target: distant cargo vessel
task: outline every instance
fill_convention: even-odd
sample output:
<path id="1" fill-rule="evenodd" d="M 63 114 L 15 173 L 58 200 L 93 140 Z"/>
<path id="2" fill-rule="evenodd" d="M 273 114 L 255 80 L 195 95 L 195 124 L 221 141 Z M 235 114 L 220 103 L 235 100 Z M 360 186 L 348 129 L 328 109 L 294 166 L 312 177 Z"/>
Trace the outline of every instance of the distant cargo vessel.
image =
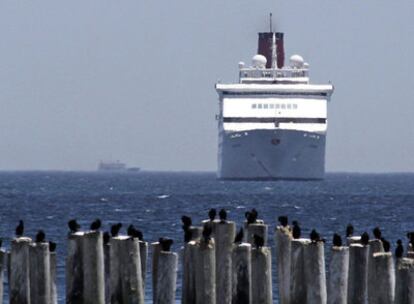
<path id="1" fill-rule="evenodd" d="M 121 161 L 110 162 L 106 162 L 100 161 L 98 167 L 98 171 L 105 172 L 139 172 L 140 170 L 140 168 L 136 167 L 132 167 L 128 168 L 125 163 L 119 162 Z"/>
<path id="2" fill-rule="evenodd" d="M 258 46 L 258 54 L 253 57 L 251 66 L 247 68 L 243 62 L 239 62 L 239 82 L 230 84 L 216 83 L 216 90 L 219 96 L 220 111 L 218 117 L 219 144 L 218 149 L 218 177 L 224 179 L 323 179 L 325 171 L 325 146 L 327 127 L 327 106 L 334 89 L 332 84 L 309 84 L 309 66 L 300 55 L 292 55 L 286 67 L 284 61 L 284 34 L 280 32 L 273 32 L 271 27 L 270 32 L 259 33 Z"/>

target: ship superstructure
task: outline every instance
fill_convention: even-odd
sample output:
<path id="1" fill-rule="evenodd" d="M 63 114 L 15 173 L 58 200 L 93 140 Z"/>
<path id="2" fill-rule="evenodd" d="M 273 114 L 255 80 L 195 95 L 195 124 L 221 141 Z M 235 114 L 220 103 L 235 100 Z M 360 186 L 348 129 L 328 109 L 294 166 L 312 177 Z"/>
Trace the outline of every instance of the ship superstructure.
<path id="1" fill-rule="evenodd" d="M 220 111 L 218 117 L 219 145 L 218 150 L 218 177 L 225 179 L 323 179 L 325 169 L 325 146 L 327 126 L 327 105 L 333 91 L 333 84 L 309 84 L 309 66 L 300 55 L 294 55 L 290 57 L 289 64 L 285 66 L 284 59 L 284 33 L 270 31 L 259 34 L 258 54 L 253 57 L 251 66 L 246 66 L 243 62 L 239 62 L 239 82 L 230 84 L 217 83 L 216 87 L 219 97 L 219 103 Z"/>

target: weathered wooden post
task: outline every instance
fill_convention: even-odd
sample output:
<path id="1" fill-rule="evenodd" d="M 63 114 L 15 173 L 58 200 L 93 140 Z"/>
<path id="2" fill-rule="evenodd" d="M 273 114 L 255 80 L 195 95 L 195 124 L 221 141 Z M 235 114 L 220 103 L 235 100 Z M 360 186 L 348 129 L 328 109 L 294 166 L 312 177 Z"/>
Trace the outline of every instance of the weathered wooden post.
<path id="1" fill-rule="evenodd" d="M 10 304 L 30 304 L 30 281 L 29 258 L 29 247 L 32 241 L 29 237 L 19 237 L 12 240 L 11 244 L 10 263 L 10 296 Z"/>
<path id="2" fill-rule="evenodd" d="M 4 272 L 7 267 L 7 253 L 4 249 L 0 248 L 0 303 L 2 303 L 3 296 L 4 292 Z"/>
<path id="3" fill-rule="evenodd" d="M 194 226 L 190 226 L 189 231 L 190 229 L 191 235 L 191 240 L 199 240 L 201 237 L 203 228 L 202 227 Z"/>
<path id="4" fill-rule="evenodd" d="M 371 287 L 377 286 L 375 287 L 377 288 L 368 290 L 370 293 L 369 304 L 385 304 L 394 303 L 395 295 L 395 274 L 394 263 L 392 255 L 390 252 L 378 252 L 373 254 L 372 265 L 371 271 L 372 270 L 369 274 L 368 280 L 373 283 L 376 283 L 376 285 L 372 284 Z"/>
<path id="5" fill-rule="evenodd" d="M 361 239 L 361 236 L 349 236 L 351 237 L 347 237 L 347 245 L 349 246 L 351 244 L 360 243 Z"/>
<path id="6" fill-rule="evenodd" d="M 182 304 L 194 304 L 196 301 L 196 281 L 195 277 L 196 267 L 196 258 L 198 250 L 197 246 L 198 246 L 196 241 L 190 241 L 184 245 L 183 252 L 183 268 L 182 291 Z"/>
<path id="7" fill-rule="evenodd" d="M 342 246 L 340 247 L 333 246 L 331 252 L 330 271 L 329 275 L 328 288 L 328 304 L 347 304 L 348 281 L 349 265 L 349 247 Z"/>
<path id="8" fill-rule="evenodd" d="M 260 247 L 258 248 L 253 248 L 251 252 L 251 256 L 252 296 L 252 304 L 272 304 L 272 279 L 271 256 L 271 251 L 269 247 Z"/>
<path id="9" fill-rule="evenodd" d="M 176 281 L 177 277 L 177 273 L 178 255 L 172 252 L 160 251 L 158 259 L 157 285 L 157 295 L 155 304 L 171 304 L 175 303 Z"/>
<path id="10" fill-rule="evenodd" d="M 66 304 L 83 304 L 83 285 L 84 280 L 83 269 L 82 255 L 83 249 L 83 232 L 77 232 L 68 235 L 68 244 L 66 264 Z"/>
<path id="11" fill-rule="evenodd" d="M 248 243 L 242 243 L 240 244 L 235 244 L 233 249 L 232 258 L 232 304 L 252 304 L 252 299 L 251 262 L 251 245 Z"/>
<path id="12" fill-rule="evenodd" d="M 414 303 L 414 259 L 402 258 L 397 259 L 396 268 L 396 276 L 395 297 L 395 304 L 410 304 Z"/>
<path id="13" fill-rule="evenodd" d="M 141 262 L 141 272 L 142 276 L 143 290 L 145 290 L 146 276 L 147 267 L 148 251 L 148 242 L 143 241 L 139 241 L 140 260 Z"/>
<path id="14" fill-rule="evenodd" d="M 289 304 L 290 294 L 290 283 L 291 261 L 291 242 L 292 236 L 289 227 L 277 226 L 275 233 L 276 259 L 279 293 L 279 298 L 280 304 Z"/>
<path id="15" fill-rule="evenodd" d="M 349 246 L 349 265 L 348 288 L 348 304 L 365 304 L 368 296 L 367 292 L 368 286 L 368 263 L 369 245 L 365 246 L 357 243 L 354 243 Z"/>
<path id="16" fill-rule="evenodd" d="M 305 279 L 305 266 L 304 255 L 305 247 L 309 246 L 311 241 L 309 239 L 305 239 L 293 239 L 291 242 L 291 263 L 290 286 L 290 304 L 303 304 L 303 302 L 307 297 L 307 283 Z"/>
<path id="17" fill-rule="evenodd" d="M 234 238 L 236 233 L 236 226 L 235 222 L 229 221 L 224 221 L 217 224 L 215 230 L 216 259 L 216 300 L 217 304 L 231 304 L 232 294 L 231 289 L 232 285 L 231 281 L 232 273 L 232 257 L 231 259 Z"/>
<path id="18" fill-rule="evenodd" d="M 196 304 L 216 304 L 216 272 L 215 265 L 216 265 L 215 258 L 215 246 L 214 239 L 205 240 L 203 236 L 197 244 L 196 263 L 195 281 L 196 285 Z"/>
<path id="19" fill-rule="evenodd" d="M 371 280 L 372 276 L 371 273 L 375 273 L 374 266 L 374 254 L 378 252 L 384 252 L 384 250 L 382 242 L 380 239 L 374 239 L 369 241 L 369 249 L 368 270 L 368 301 L 369 303 L 373 302 L 376 298 L 378 286 L 376 284 L 375 280 Z"/>
<path id="20" fill-rule="evenodd" d="M 327 302 L 326 276 L 325 269 L 324 246 L 324 242 L 320 241 L 312 242 L 304 248 L 304 256 L 305 274 L 305 278 L 307 285 L 306 291 L 307 297 L 306 303 L 311 304 L 326 304 Z"/>
<path id="21" fill-rule="evenodd" d="M 51 278 L 50 259 L 49 242 L 37 242 L 35 243 L 31 243 L 29 247 L 29 260 L 30 294 L 30 304 L 51 304 Z"/>
<path id="22" fill-rule="evenodd" d="M 111 304 L 111 293 L 110 286 L 111 286 L 110 282 L 111 278 L 110 271 L 111 264 L 110 253 L 110 243 L 108 243 L 103 245 L 104 257 L 104 264 L 105 284 L 105 303 L 109 304 L 110 302 Z"/>
<path id="23" fill-rule="evenodd" d="M 254 235 L 256 235 L 264 239 L 264 245 L 267 246 L 268 238 L 268 225 L 267 225 L 263 223 L 253 223 L 247 225 L 247 242 L 251 244 L 253 247 L 254 243 Z"/>
<path id="24" fill-rule="evenodd" d="M 56 281 L 57 277 L 57 259 L 56 252 L 50 252 L 50 284 L 51 300 L 51 304 L 57 304 L 58 302 L 57 289 Z"/>
<path id="25" fill-rule="evenodd" d="M 152 258 L 152 284 L 153 302 L 156 303 L 157 301 L 157 287 L 158 269 L 159 256 L 161 249 L 160 243 L 158 242 L 153 242 L 152 244 L 151 242 Z"/>

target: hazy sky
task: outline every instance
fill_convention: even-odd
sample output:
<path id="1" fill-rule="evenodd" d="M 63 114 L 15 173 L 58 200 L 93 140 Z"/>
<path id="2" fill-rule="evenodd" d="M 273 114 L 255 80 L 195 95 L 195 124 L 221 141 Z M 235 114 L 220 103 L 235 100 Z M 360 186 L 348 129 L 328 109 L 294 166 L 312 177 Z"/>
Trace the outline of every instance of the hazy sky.
<path id="1" fill-rule="evenodd" d="M 88 170 L 95 169 L 99 159 L 119 159 L 130 165 L 159 170 L 216 170 L 217 126 L 215 118 L 218 108 L 218 99 L 214 87 L 215 81 L 230 82 L 237 80 L 237 63 L 241 60 L 248 62 L 257 49 L 257 32 L 268 30 L 268 13 L 272 10 L 278 30 L 285 32 L 286 54 L 299 53 L 310 63 L 312 82 L 319 83 L 333 82 L 336 89 L 329 107 L 329 123 L 327 143 L 327 170 L 332 171 L 414 171 L 414 25 L 413 20 L 414 0 L 387 1 L 383 0 L 293 0 L 253 1 L 249 0 L 169 1 L 146 1 L 142 0 L 22 1 L 2 0 L 0 8 L 0 169 L 57 169 Z"/>

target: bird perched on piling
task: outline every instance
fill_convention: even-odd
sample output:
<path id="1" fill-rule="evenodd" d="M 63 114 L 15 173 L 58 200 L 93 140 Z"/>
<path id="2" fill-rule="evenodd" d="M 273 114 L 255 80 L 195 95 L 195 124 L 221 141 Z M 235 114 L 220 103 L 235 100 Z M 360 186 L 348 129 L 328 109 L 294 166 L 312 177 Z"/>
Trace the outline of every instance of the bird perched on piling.
<path id="1" fill-rule="evenodd" d="M 55 252 L 56 250 L 57 244 L 55 242 L 51 241 L 49 241 L 49 251 L 51 252 Z"/>
<path id="2" fill-rule="evenodd" d="M 111 236 L 114 237 L 118 236 L 119 232 L 122 227 L 122 223 L 118 223 L 111 226 Z"/>
<path id="3" fill-rule="evenodd" d="M 258 235 L 254 234 L 253 237 L 254 244 L 257 249 L 258 249 L 264 246 L 264 238 Z"/>
<path id="4" fill-rule="evenodd" d="M 395 255 L 397 259 L 398 257 L 398 259 L 403 257 L 404 250 L 401 239 L 398 239 L 397 242 L 397 246 L 395 250 Z"/>
<path id="5" fill-rule="evenodd" d="M 18 225 L 17 226 L 15 230 L 15 233 L 16 237 L 20 237 L 23 236 L 24 230 L 24 224 L 23 220 L 20 220 Z"/>
<path id="6" fill-rule="evenodd" d="M 220 223 L 225 223 L 227 219 L 227 213 L 225 209 L 221 209 L 219 212 Z"/>
<path id="7" fill-rule="evenodd" d="M 172 244 L 173 244 L 173 240 L 172 239 L 164 238 L 159 238 L 159 243 L 161 247 L 161 251 L 169 252 Z"/>
<path id="8" fill-rule="evenodd" d="M 369 234 L 366 232 L 364 232 L 361 236 L 360 242 L 362 245 L 367 246 L 369 243 Z"/>
<path id="9" fill-rule="evenodd" d="M 0 248 L 2 248 L 3 240 L 4 239 L 0 238 Z"/>
<path id="10" fill-rule="evenodd" d="M 375 238 L 375 239 L 379 239 L 380 241 L 382 234 L 382 233 L 379 227 L 375 227 L 373 230 L 373 234 Z"/>
<path id="11" fill-rule="evenodd" d="M 68 226 L 70 230 L 71 235 L 72 234 L 78 232 L 81 226 L 77 223 L 76 219 L 72 219 L 68 221 Z"/>
<path id="12" fill-rule="evenodd" d="M 37 243 L 41 243 L 45 242 L 45 240 L 46 236 L 44 231 L 43 230 L 39 230 L 36 235 L 35 238 L 35 242 Z"/>
<path id="13" fill-rule="evenodd" d="M 346 228 L 346 237 L 349 238 L 347 237 L 352 237 L 352 236 L 354 232 L 354 228 L 352 224 L 348 224 Z"/>
<path id="14" fill-rule="evenodd" d="M 127 235 L 133 238 L 137 238 L 141 241 L 143 241 L 143 234 L 140 230 L 135 228 L 132 224 L 128 226 L 127 231 Z"/>
<path id="15" fill-rule="evenodd" d="M 297 221 L 293 221 L 292 224 L 293 226 L 292 231 L 292 235 L 294 239 L 299 239 L 301 236 L 301 229 L 298 222 Z"/>
<path id="16" fill-rule="evenodd" d="M 191 227 L 192 225 L 192 221 L 191 217 L 184 215 L 181 218 L 181 220 L 183 224 L 182 228 L 185 230 L 187 228 Z"/>
<path id="17" fill-rule="evenodd" d="M 288 225 L 288 217 L 286 216 L 279 216 L 278 219 L 279 222 L 282 227 L 287 227 Z"/>
<path id="18" fill-rule="evenodd" d="M 316 243 L 322 241 L 322 240 L 319 233 L 314 229 L 313 229 L 310 234 L 310 239 L 312 243 Z"/>
<path id="19" fill-rule="evenodd" d="M 252 224 L 257 222 L 258 214 L 258 212 L 254 208 L 249 212 L 250 211 L 245 212 L 245 217 L 247 221 L 247 224 Z"/>
<path id="20" fill-rule="evenodd" d="M 208 218 L 209 216 L 210 221 L 214 221 L 215 218 L 217 214 L 217 212 L 215 208 L 211 208 L 213 209 L 210 209 L 208 213 Z"/>
<path id="21" fill-rule="evenodd" d="M 385 239 L 386 238 L 382 238 L 380 239 L 381 241 L 383 246 L 384 252 L 390 252 L 390 246 L 391 248 L 390 242 Z"/>
<path id="22" fill-rule="evenodd" d="M 212 229 L 213 228 L 209 225 L 204 225 L 202 233 L 202 236 L 205 243 L 209 243 L 211 239 Z"/>
<path id="23" fill-rule="evenodd" d="M 103 244 L 105 245 L 109 244 L 111 236 L 110 236 L 109 232 L 105 231 L 107 232 L 104 232 L 103 237 Z"/>
<path id="24" fill-rule="evenodd" d="M 240 228 L 239 232 L 236 234 L 234 242 L 236 244 L 241 244 L 243 240 L 244 234 L 243 228 Z"/>
<path id="25" fill-rule="evenodd" d="M 334 233 L 333 238 L 333 246 L 336 247 L 341 247 L 342 245 L 342 239 L 340 235 L 336 233 Z"/>
<path id="26" fill-rule="evenodd" d="M 94 231 L 98 231 L 101 227 L 101 220 L 97 218 L 98 219 L 94 219 L 96 220 L 92 222 L 90 226 L 90 230 Z"/>

